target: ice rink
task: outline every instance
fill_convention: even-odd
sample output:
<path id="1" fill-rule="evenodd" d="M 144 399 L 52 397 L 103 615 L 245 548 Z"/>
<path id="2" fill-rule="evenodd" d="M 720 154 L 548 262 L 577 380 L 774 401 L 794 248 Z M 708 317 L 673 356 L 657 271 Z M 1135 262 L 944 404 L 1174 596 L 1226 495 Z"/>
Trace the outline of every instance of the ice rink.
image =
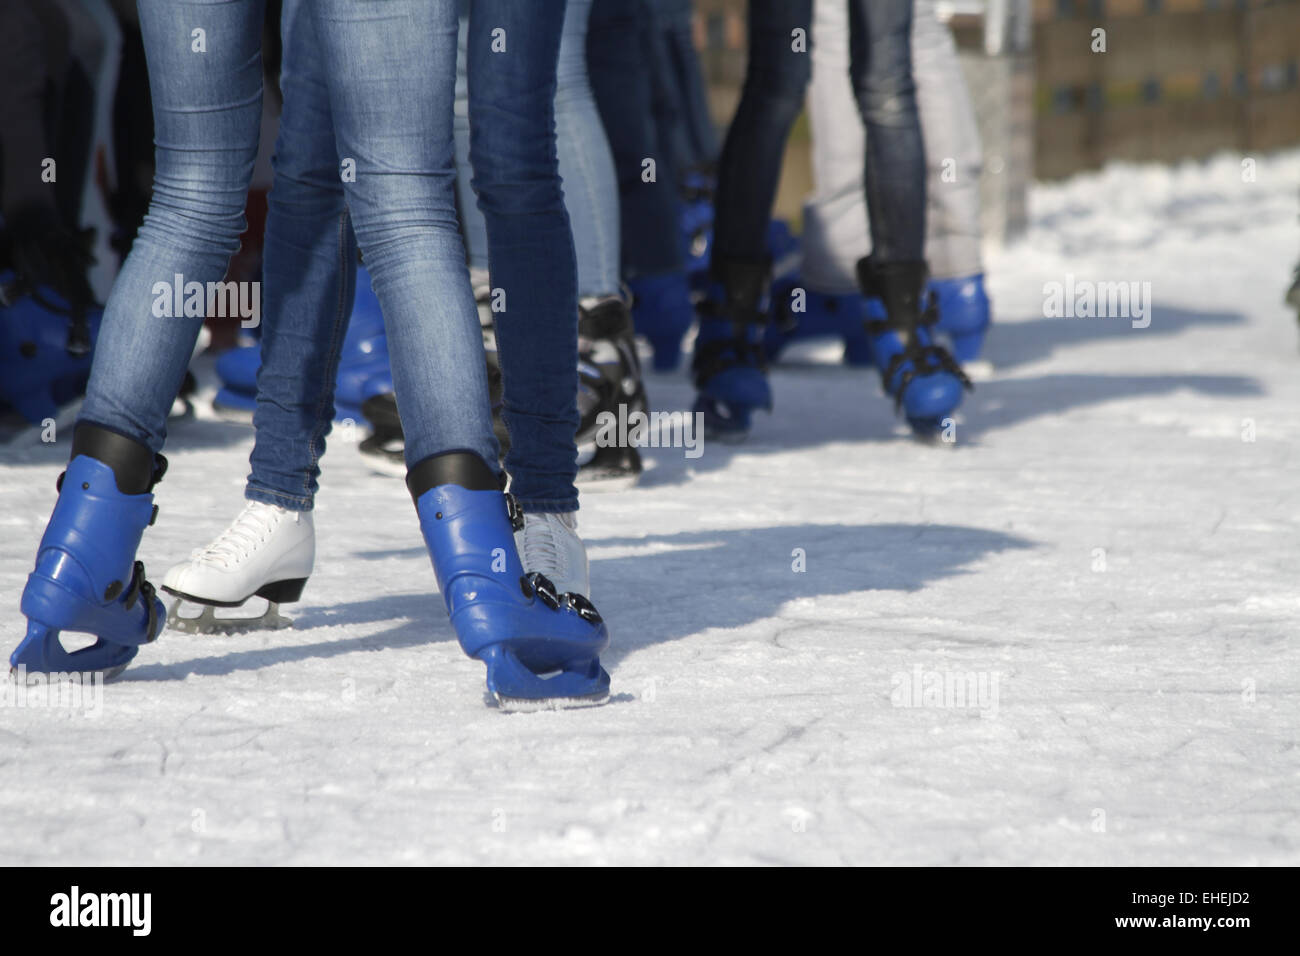
<path id="1" fill-rule="evenodd" d="M 652 467 L 634 491 L 584 495 L 580 527 L 591 553 L 594 596 L 613 632 L 611 703 L 583 711 L 504 715 L 486 704 L 482 669 L 455 644 L 402 482 L 373 474 L 344 434 L 331 443 L 317 507 L 318 561 L 291 630 L 236 637 L 162 636 L 88 709 L 0 705 L 0 864 L 173 863 L 1297 864 L 1300 860 L 1300 666 L 1295 647 L 1300 610 L 1300 355 L 1295 314 L 1281 302 L 1300 248 L 1300 152 L 1258 161 L 1246 182 L 1240 155 L 1169 168 L 1122 166 L 1033 191 L 1030 236 L 987 260 L 997 326 L 986 350 L 998 370 L 967 399 L 953 446 L 924 446 L 902 435 L 874 374 L 836 365 L 834 346 L 809 349 L 773 374 L 776 409 L 741 447 L 707 442 L 696 460 L 671 447 L 647 451 Z M 153 580 L 224 527 L 240 508 L 252 431 L 207 413 L 173 427 L 158 520 L 140 551 Z M 18 603 L 67 453 L 68 427 L 52 445 L 27 435 L 0 449 L 0 642 L 8 653 L 24 633 Z M 1045 318 L 1044 287 L 1077 282 L 1149 282 L 1154 306 L 1145 329 L 1129 318 Z M 687 409 L 693 395 L 686 372 L 648 381 L 654 407 Z"/>

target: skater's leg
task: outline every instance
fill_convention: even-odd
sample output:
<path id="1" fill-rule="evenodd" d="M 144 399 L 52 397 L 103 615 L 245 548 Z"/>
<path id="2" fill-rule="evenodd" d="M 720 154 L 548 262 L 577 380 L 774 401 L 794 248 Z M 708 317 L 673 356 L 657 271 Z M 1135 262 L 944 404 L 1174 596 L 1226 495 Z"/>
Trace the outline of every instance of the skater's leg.
<path id="1" fill-rule="evenodd" d="M 693 364 L 695 384 L 700 391 L 695 410 L 704 414 L 706 427 L 717 437 L 742 437 L 748 430 L 753 409 L 771 407 L 772 397 L 763 369 L 762 336 L 767 317 L 770 274 L 766 237 L 788 134 L 803 105 L 810 69 L 808 50 L 797 41 L 809 35 L 812 0 L 751 0 L 749 8 L 749 42 L 746 78 L 736 115 L 726 136 L 718 168 L 711 275 L 714 282 L 707 311 L 702 316 Z"/>
<path id="2" fill-rule="evenodd" d="M 407 480 L 451 620 L 464 650 L 487 664 L 489 688 L 500 698 L 518 696 L 533 700 L 604 697 L 609 682 L 596 657 L 609 640 L 604 626 L 585 598 L 558 596 L 548 581 L 524 576 L 512 535 L 513 529 L 496 466 L 497 451 L 488 408 L 483 346 L 455 212 L 453 116 L 457 20 L 454 0 L 394 0 L 381 6 L 352 0 L 313 0 L 311 7 L 327 75 L 340 154 L 356 160 L 356 181 L 344 184 L 350 213 L 389 331 L 396 395 L 406 434 Z M 540 679 L 539 673 L 562 671 L 557 681 Z M 546 156 L 554 167 L 554 145 Z"/>
<path id="3" fill-rule="evenodd" d="M 718 150 L 717 138 L 709 112 L 705 86 L 692 34 L 692 0 L 660 0 L 658 9 L 670 81 L 673 85 L 676 129 L 679 140 L 677 166 L 679 172 L 711 168 L 716 161 Z"/>
<path id="4" fill-rule="evenodd" d="M 750 0 L 748 62 L 740 102 L 724 142 L 718 169 L 713 262 L 760 262 L 766 255 L 766 228 L 770 218 L 789 132 L 802 108 L 811 68 L 807 49 L 794 49 L 793 31 L 800 30 L 808 36 L 811 18 L 811 0 Z"/>
<path id="5" fill-rule="evenodd" d="M 29 622 L 28 635 L 10 661 L 33 670 L 119 671 L 134 655 L 136 645 L 152 640 L 161 628 L 161 606 L 135 557 L 145 527 L 154 520 L 151 489 L 166 467 L 160 455 L 167 413 L 178 391 L 206 310 L 206 295 L 192 315 L 176 314 L 175 300 L 222 278 L 243 230 L 245 199 L 257 150 L 261 116 L 262 73 L 260 55 L 262 0 L 200 5 L 159 0 L 139 0 L 141 27 L 148 59 L 155 124 L 156 174 L 150 209 L 109 297 L 69 465 L 21 604 Z M 100 638 L 92 648 L 67 656 L 58 642 L 59 631 L 89 632 Z"/>
<path id="6" fill-rule="evenodd" d="M 355 233 L 383 310 L 388 336 L 396 398 L 405 432 L 405 455 L 408 465 L 450 449 L 466 449 L 495 464 L 499 450 L 492 434 L 482 339 L 457 220 L 452 126 L 457 29 L 455 0 L 400 0 L 376 6 L 349 0 L 314 0 L 310 5 L 330 94 L 339 155 L 355 161 L 355 180 L 343 183 Z"/>
<path id="7" fill-rule="evenodd" d="M 467 253 L 467 260 L 476 284 L 487 277 L 489 271 L 487 229 L 483 214 L 479 208 L 472 184 L 473 173 L 470 158 L 469 83 L 468 56 L 469 19 L 472 0 L 457 0 L 459 21 L 454 124 L 457 201 Z"/>
<path id="8" fill-rule="evenodd" d="M 617 183 L 613 157 L 589 79 L 587 60 L 587 39 L 592 0 L 569 0 L 566 6 L 557 67 L 557 89 L 555 101 L 555 122 L 560 174 L 577 256 L 578 292 L 581 297 L 615 295 L 619 290 L 620 227 Z"/>
<path id="9" fill-rule="evenodd" d="M 926 258 L 932 276 L 943 279 L 970 276 L 982 272 L 980 249 L 980 225 L 979 182 L 982 163 L 979 133 L 972 103 L 951 31 L 936 15 L 934 0 L 916 0 L 912 46 L 919 114 L 927 162 L 927 219 Z M 952 174 L 944 176 L 949 165 Z"/>
<path id="10" fill-rule="evenodd" d="M 560 174 L 576 252 L 579 296 L 610 296 L 619 292 L 620 251 L 618 189 L 611 149 L 593 94 L 587 67 L 587 36 L 592 0 L 570 0 L 565 9 L 556 75 L 554 114 Z M 460 0 L 461 26 L 457 76 L 456 127 L 457 193 L 470 266 L 477 274 L 488 270 L 487 227 L 471 185 L 468 58 L 469 0 Z"/>
<path id="11" fill-rule="evenodd" d="M 324 445 L 333 414 L 333 396 L 341 346 L 353 301 L 356 247 L 344 202 L 327 89 L 319 70 L 315 29 L 304 0 L 287 0 L 282 11 L 283 58 L 280 79 L 284 102 L 275 153 L 275 184 L 270 194 L 264 253 L 264 308 L 251 469 L 245 492 L 248 503 L 234 521 L 203 549 L 166 571 L 162 589 L 192 603 L 208 605 L 197 617 L 183 613 L 180 601 L 174 603 L 167 621 L 172 628 L 203 633 L 269 629 L 290 623 L 278 614 L 278 603 L 297 601 L 314 565 L 315 544 L 312 508 Z M 256 594 L 270 602 L 262 616 L 216 613 L 211 607 L 240 605 Z"/>
<path id="12" fill-rule="evenodd" d="M 321 70 L 318 43 L 307 0 L 286 0 L 282 13 L 283 59 L 280 82 L 284 100 L 274 159 L 275 182 L 269 195 L 264 256 L 264 315 L 255 427 L 256 431 L 246 498 L 295 511 L 311 511 L 320 471 L 319 465 L 334 413 L 333 399 L 341 348 L 354 300 L 356 271 L 356 246 L 343 195 L 341 159 L 335 143 L 328 88 Z"/>
<path id="13" fill-rule="evenodd" d="M 956 359 L 985 377 L 992 371 L 987 362 L 971 365 L 979 357 L 990 318 L 990 308 L 983 281 L 979 188 L 981 161 L 979 133 L 972 103 L 950 29 L 936 17 L 934 0 L 916 0 L 912 45 L 919 109 L 928 166 L 926 255 L 931 275 L 930 288 L 936 297 L 939 315 L 937 330 L 949 336 Z"/>
<path id="14" fill-rule="evenodd" d="M 923 258 L 925 229 L 925 161 L 911 65 L 912 0 L 852 0 L 850 11 L 851 68 L 854 90 L 867 134 L 864 181 L 873 246 L 871 256 L 858 262 L 861 291 L 882 300 L 886 317 L 866 323 L 873 355 L 885 389 L 918 434 L 933 435 L 943 428 L 960 403 L 964 386 L 971 384 L 949 353 L 934 341 L 931 328 L 936 317 L 926 304 L 926 265 Z"/>
<path id="15" fill-rule="evenodd" d="M 576 469 L 577 268 L 573 240 L 560 182 L 555 131 L 556 72 L 564 14 L 564 0 L 536 0 L 524 6 L 509 0 L 472 0 L 468 36 L 468 60 L 473 186 L 486 224 L 492 285 L 504 299 L 504 307 L 494 312 L 498 351 L 504 382 L 504 416 L 511 440 L 506 460 L 512 491 L 526 512 L 568 512 L 577 510 Z M 494 32 L 502 27 L 511 39 L 505 52 L 494 52 Z"/>
<path id="16" fill-rule="evenodd" d="M 852 85 L 867 136 L 864 179 L 874 258 L 878 263 L 922 262 L 924 253 L 926 188 L 925 175 L 925 154 L 917 108 L 911 58 L 912 0 L 849 0 Z"/>
<path id="17" fill-rule="evenodd" d="M 594 0 L 589 25 L 587 52 L 591 84 L 614 157 L 620 193 L 623 273 L 627 278 L 668 273 L 683 267 L 678 240 L 678 203 L 675 183 L 658 171 L 671 163 L 661 142 L 652 115 L 652 94 L 646 35 L 650 23 L 644 0 Z M 655 177 L 650 180 L 645 160 L 655 160 Z"/>
<path id="18" fill-rule="evenodd" d="M 588 76 L 587 39 L 592 0 L 568 0 L 558 58 L 555 115 L 559 170 L 576 252 L 579 299 L 578 342 L 579 481 L 602 483 L 634 479 L 642 467 L 636 447 L 596 447 L 594 437 L 602 411 L 617 415 L 619 404 L 645 411 L 646 401 L 630 313 L 620 290 L 620 218 L 618 188 L 611 151 Z M 541 570 L 553 578 L 567 578 L 568 589 L 588 593 L 585 554 L 574 530 L 555 517 L 539 518 L 535 503 L 519 545 L 529 570 Z M 515 491 L 523 497 L 529 484 L 514 473 Z M 566 551 L 572 560 L 548 563 L 548 555 Z M 510 400 L 511 383 L 506 381 L 507 400 L 526 407 L 528 399 Z M 546 523 L 537 536 L 533 531 L 534 520 Z M 581 570 L 581 574 L 564 574 L 566 566 Z"/>
<path id="19" fill-rule="evenodd" d="M 654 368 L 663 371 L 673 370 L 679 362 L 681 341 L 695 319 L 679 236 L 681 213 L 677 184 L 669 173 L 672 161 L 667 144 L 661 143 L 654 113 L 649 30 L 651 22 L 648 0 L 594 0 L 589 25 L 587 52 L 591 84 L 613 155 L 619 188 L 622 274 L 633 293 L 636 330 L 648 338 L 654 350 Z"/>
<path id="20" fill-rule="evenodd" d="M 186 295 L 174 286 L 221 281 L 245 227 L 244 211 L 259 141 L 263 76 L 260 53 L 263 16 L 263 0 L 233 0 L 217 4 L 184 3 L 173 0 L 139 0 L 140 23 L 148 60 L 155 129 L 155 176 L 151 205 L 107 302 L 86 397 L 78 420 L 100 424 L 159 451 L 165 439 L 167 414 L 179 390 L 206 312 L 206 304 L 194 314 L 174 314 L 176 300 Z M 195 51 L 193 31 L 203 29 L 204 51 Z"/>

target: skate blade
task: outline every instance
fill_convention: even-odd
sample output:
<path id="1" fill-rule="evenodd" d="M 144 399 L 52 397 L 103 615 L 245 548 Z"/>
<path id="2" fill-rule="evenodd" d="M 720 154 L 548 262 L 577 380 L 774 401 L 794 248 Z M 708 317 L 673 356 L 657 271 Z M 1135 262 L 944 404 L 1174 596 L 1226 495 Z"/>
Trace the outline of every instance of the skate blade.
<path id="1" fill-rule="evenodd" d="M 292 627 L 292 619 L 285 617 L 279 613 L 279 604 L 269 601 L 264 612 L 259 616 L 243 618 L 225 618 L 216 616 L 217 607 L 210 605 L 194 605 L 202 608 L 196 616 L 181 615 L 181 607 L 189 602 L 179 598 L 168 611 L 166 626 L 182 633 L 197 635 L 236 635 L 267 630 L 275 630 Z"/>
<path id="2" fill-rule="evenodd" d="M 122 674 L 129 665 L 123 664 L 101 670 L 81 671 L 70 672 L 77 674 L 82 681 L 93 680 L 97 677 L 104 683 L 110 682 Z M 9 670 L 9 681 L 16 685 L 21 683 L 27 686 L 33 686 L 47 681 L 48 676 L 42 672 L 35 672 L 27 671 L 24 667 L 20 675 L 19 668 L 11 666 Z"/>
<path id="3" fill-rule="evenodd" d="M 606 690 L 586 697 L 563 697 L 535 699 L 512 697 L 497 693 L 493 695 L 499 709 L 506 713 L 523 713 L 564 710 L 595 707 L 600 706 L 608 702 L 610 698 L 610 693 Z"/>

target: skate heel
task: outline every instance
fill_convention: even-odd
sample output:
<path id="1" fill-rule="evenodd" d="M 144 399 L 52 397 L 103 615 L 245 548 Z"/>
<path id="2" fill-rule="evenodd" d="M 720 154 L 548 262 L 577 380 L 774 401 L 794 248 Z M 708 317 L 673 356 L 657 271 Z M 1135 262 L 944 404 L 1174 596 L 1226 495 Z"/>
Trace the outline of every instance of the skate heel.
<path id="1" fill-rule="evenodd" d="M 580 661 L 546 674 L 539 674 L 524 665 L 511 649 L 496 644 L 484 649 L 479 658 L 487 666 L 487 686 L 503 711 L 531 711 L 550 708 L 565 708 L 597 705 L 606 701 L 609 695 L 610 677 L 597 660 Z"/>
<path id="2" fill-rule="evenodd" d="M 11 678 L 22 684 L 29 673 L 53 674 L 101 674 L 106 681 L 121 673 L 138 652 L 138 647 L 115 644 L 99 638 L 93 645 L 68 653 L 59 641 L 59 631 L 38 620 L 29 620 L 26 635 L 10 657 Z"/>
<path id="3" fill-rule="evenodd" d="M 264 585 L 255 592 L 256 596 L 261 597 L 274 604 L 293 603 L 299 601 L 308 578 L 299 578 L 297 579 L 288 579 L 269 583 Z"/>
<path id="4" fill-rule="evenodd" d="M 561 699 L 603 697 L 608 687 L 608 675 L 599 667 L 598 656 L 609 644 L 608 630 L 593 606 L 581 595 L 559 594 L 542 574 L 525 574 L 513 534 L 523 526 L 522 518 L 499 488 L 495 474 L 474 454 L 455 452 L 426 458 L 411 469 L 407 479 L 433 566 L 454 630 L 465 654 L 485 663 L 489 690 L 499 702 L 524 699 L 540 706 L 565 706 Z"/>
<path id="5" fill-rule="evenodd" d="M 55 633 L 64 631 L 93 634 L 115 645 L 134 646 L 152 642 L 161 633 L 166 608 L 155 596 L 153 586 L 144 579 L 143 565 L 136 561 L 128 584 L 114 579 L 104 590 L 105 603 L 88 596 L 91 578 L 78 564 L 75 557 L 61 550 L 49 549 L 41 554 L 37 567 L 29 576 L 21 601 L 21 613 Z"/>
<path id="6" fill-rule="evenodd" d="M 83 422 L 74 433 L 71 462 L 59 480 L 59 497 L 38 549 L 35 565 L 24 588 L 20 607 L 30 622 L 27 635 L 11 657 L 11 665 L 33 671 L 107 672 L 121 669 L 135 655 L 137 646 L 155 640 L 163 628 L 166 611 L 145 574 L 144 564 L 134 559 L 141 537 L 156 515 L 151 490 L 165 470 L 165 460 L 133 440 Z M 69 654 L 58 640 L 60 631 L 94 635 L 97 643 Z"/>

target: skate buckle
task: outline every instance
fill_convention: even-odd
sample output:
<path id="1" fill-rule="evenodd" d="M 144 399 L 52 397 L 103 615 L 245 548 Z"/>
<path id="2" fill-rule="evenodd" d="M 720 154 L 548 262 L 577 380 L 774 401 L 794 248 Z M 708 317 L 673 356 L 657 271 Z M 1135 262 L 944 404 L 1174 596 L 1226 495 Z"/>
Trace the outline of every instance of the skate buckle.
<path id="1" fill-rule="evenodd" d="M 560 608 L 561 599 L 560 595 L 551 580 L 539 572 L 530 572 L 524 576 L 531 588 L 542 602 L 552 609 Z"/>
<path id="2" fill-rule="evenodd" d="M 504 496 L 506 500 L 508 516 L 512 526 L 512 530 L 517 532 L 524 528 L 524 512 L 513 495 L 506 492 Z"/>

